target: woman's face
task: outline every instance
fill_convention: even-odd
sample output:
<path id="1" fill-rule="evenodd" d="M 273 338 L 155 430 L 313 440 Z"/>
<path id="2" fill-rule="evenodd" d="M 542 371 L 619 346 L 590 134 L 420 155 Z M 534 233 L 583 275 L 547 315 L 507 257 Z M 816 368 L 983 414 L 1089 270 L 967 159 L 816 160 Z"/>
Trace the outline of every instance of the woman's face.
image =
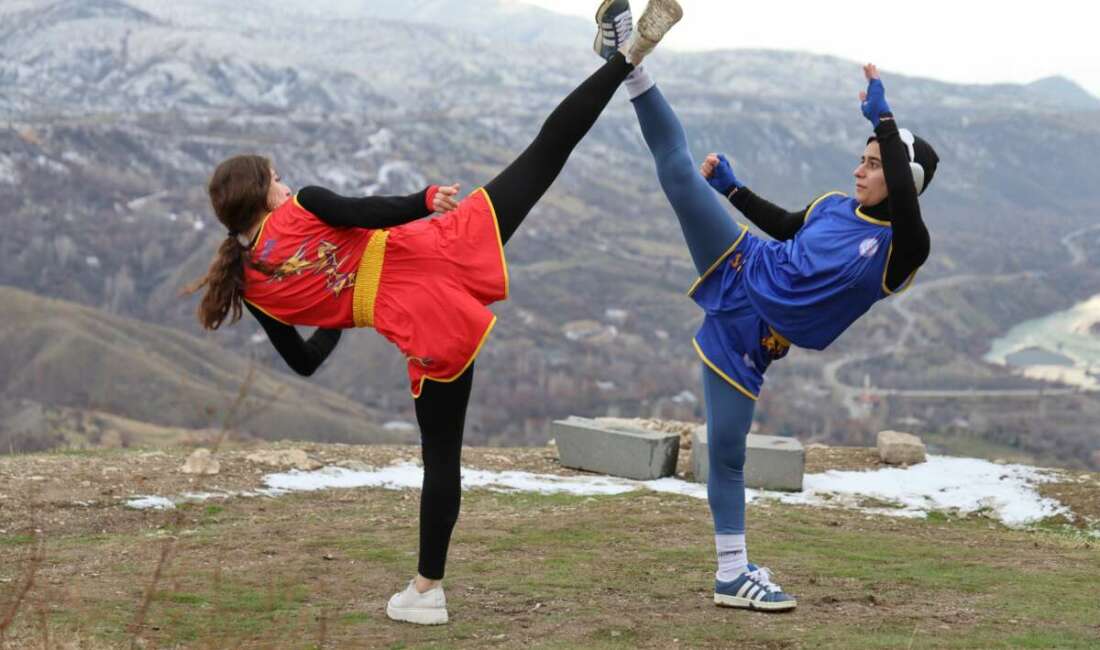
<path id="1" fill-rule="evenodd" d="M 291 198 L 292 194 L 289 187 L 283 183 L 276 170 L 272 167 L 271 172 L 271 182 L 269 186 L 267 198 L 268 209 L 273 211 L 280 207 Z"/>
<path id="2" fill-rule="evenodd" d="M 856 197 L 861 206 L 872 207 L 887 199 L 888 194 L 879 145 L 876 140 L 868 143 L 858 165 L 854 171 L 856 193 Z"/>

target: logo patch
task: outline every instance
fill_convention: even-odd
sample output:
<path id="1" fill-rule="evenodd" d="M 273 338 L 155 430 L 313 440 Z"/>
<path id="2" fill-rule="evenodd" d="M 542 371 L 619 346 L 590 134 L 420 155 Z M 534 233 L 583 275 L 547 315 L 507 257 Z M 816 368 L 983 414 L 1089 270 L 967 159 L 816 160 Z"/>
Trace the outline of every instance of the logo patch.
<path id="1" fill-rule="evenodd" d="M 878 240 L 873 238 L 869 238 L 862 241 L 859 247 L 859 253 L 861 257 L 869 258 L 874 256 L 879 249 L 880 244 Z"/>

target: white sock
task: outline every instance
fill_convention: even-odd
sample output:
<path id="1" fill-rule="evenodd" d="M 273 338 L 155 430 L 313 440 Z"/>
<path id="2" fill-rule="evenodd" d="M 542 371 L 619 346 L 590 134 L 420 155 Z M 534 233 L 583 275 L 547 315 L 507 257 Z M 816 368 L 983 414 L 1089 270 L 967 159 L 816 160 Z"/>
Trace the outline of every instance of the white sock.
<path id="1" fill-rule="evenodd" d="M 718 570 L 716 574 L 717 581 L 730 582 L 743 573 L 747 571 L 747 557 L 746 538 L 744 534 L 737 535 L 729 534 L 716 534 L 715 538 L 718 561 Z"/>
<path id="2" fill-rule="evenodd" d="M 631 101 L 644 94 L 656 85 L 653 79 L 645 68 L 644 64 L 640 64 L 625 78 L 625 85 Z"/>

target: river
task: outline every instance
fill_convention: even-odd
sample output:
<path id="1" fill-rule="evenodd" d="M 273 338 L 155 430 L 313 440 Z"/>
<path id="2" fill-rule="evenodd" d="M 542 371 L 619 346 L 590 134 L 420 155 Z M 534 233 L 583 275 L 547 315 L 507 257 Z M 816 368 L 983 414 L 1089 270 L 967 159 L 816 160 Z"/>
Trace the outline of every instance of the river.
<path id="1" fill-rule="evenodd" d="M 1095 333 L 1095 325 L 1100 322 L 1100 293 L 1066 310 L 1021 323 L 993 342 L 990 352 L 984 357 L 987 362 L 1013 367 L 1025 376 L 1036 379 L 1054 381 L 1090 390 L 1100 390 L 1100 335 Z"/>

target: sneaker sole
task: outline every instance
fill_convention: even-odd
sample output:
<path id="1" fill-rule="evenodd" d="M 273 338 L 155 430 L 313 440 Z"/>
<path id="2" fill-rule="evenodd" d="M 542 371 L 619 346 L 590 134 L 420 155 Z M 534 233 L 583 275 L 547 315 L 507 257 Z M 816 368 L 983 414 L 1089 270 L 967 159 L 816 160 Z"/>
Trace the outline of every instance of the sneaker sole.
<path id="1" fill-rule="evenodd" d="M 602 17 L 610 7 L 617 0 L 604 0 L 599 7 L 595 15 L 595 18 L 597 26 L 597 34 L 594 43 L 593 49 L 598 55 L 602 52 L 603 44 Z"/>
<path id="2" fill-rule="evenodd" d="M 719 606 L 764 611 L 782 611 L 794 609 L 797 605 L 797 601 L 772 602 L 760 601 L 756 601 L 741 597 L 732 596 L 716 593 L 714 593 L 714 603 Z"/>
<path id="3" fill-rule="evenodd" d="M 405 622 L 423 625 L 435 625 L 446 624 L 448 621 L 448 614 L 445 609 L 441 610 L 436 608 L 397 608 L 387 605 L 386 613 L 389 618 L 396 621 Z"/>
<path id="4" fill-rule="evenodd" d="M 682 8 L 677 0 L 651 0 L 638 21 L 637 30 L 641 36 L 655 42 L 659 42 L 667 32 L 683 18 L 683 12 Z"/>
<path id="5" fill-rule="evenodd" d="M 629 52 L 629 59 L 633 62 L 639 61 L 650 54 L 667 33 L 683 18 L 683 9 L 677 0 L 651 0 L 638 20 Z"/>

